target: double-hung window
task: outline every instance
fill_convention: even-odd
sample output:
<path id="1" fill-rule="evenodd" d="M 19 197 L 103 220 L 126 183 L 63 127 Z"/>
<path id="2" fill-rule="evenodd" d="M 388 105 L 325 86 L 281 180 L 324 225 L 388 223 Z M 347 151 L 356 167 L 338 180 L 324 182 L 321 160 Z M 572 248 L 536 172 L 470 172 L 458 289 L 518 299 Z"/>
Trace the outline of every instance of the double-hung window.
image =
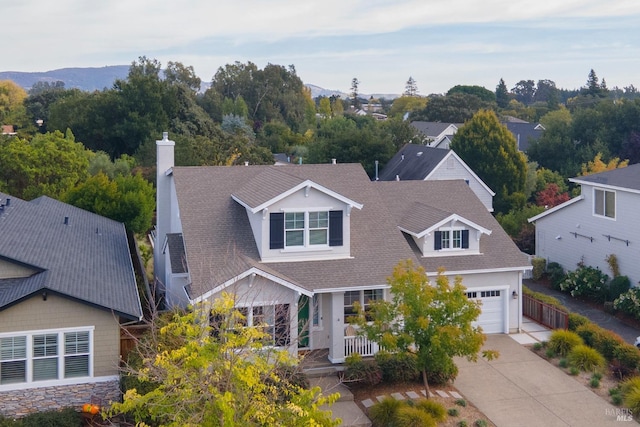
<path id="1" fill-rule="evenodd" d="M 91 330 L 81 330 L 77 331 L 37 331 L 15 336 L 0 336 L 0 385 L 37 382 L 42 381 L 52 381 L 91 376 Z"/>
<path id="2" fill-rule="evenodd" d="M 285 213 L 285 247 L 328 245 L 329 221 L 329 211 L 321 211 L 319 212 L 289 212 Z"/>
<path id="3" fill-rule="evenodd" d="M 615 218 L 615 192 L 599 189 L 594 189 L 594 211 L 595 215 L 603 216 L 610 218 Z"/>
<path id="4" fill-rule="evenodd" d="M 369 290 L 355 291 L 346 291 L 344 295 L 344 319 L 348 322 L 350 317 L 356 316 L 357 312 L 354 306 L 354 302 L 358 302 L 362 309 L 363 309 L 368 320 L 370 320 L 368 314 L 372 302 L 384 299 L 384 289 L 367 289 Z"/>
<path id="5" fill-rule="evenodd" d="M 469 249 L 469 230 L 457 229 L 446 229 L 444 230 L 436 231 L 434 237 L 434 250 L 449 249 Z"/>

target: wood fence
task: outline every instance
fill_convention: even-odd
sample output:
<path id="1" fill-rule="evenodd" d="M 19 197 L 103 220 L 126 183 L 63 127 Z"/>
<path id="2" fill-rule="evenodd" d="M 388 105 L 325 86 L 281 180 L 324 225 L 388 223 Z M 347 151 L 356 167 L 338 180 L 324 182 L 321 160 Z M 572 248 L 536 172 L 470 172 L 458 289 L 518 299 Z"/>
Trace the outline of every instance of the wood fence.
<path id="1" fill-rule="evenodd" d="M 569 317 L 568 313 L 562 310 L 538 300 L 528 295 L 524 294 L 523 297 L 523 315 L 543 325 L 552 329 L 568 329 L 568 323 Z"/>
<path id="2" fill-rule="evenodd" d="M 149 325 L 134 325 L 121 327 L 120 332 L 120 356 L 122 361 L 126 361 L 129 354 L 135 347 L 139 338 L 149 329 Z"/>

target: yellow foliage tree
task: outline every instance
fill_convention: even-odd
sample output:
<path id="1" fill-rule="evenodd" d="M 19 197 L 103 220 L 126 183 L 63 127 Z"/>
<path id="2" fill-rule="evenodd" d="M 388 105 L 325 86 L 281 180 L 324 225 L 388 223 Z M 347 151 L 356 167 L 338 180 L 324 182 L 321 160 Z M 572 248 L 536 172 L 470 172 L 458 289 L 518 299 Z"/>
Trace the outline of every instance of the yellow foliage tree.
<path id="1" fill-rule="evenodd" d="M 613 158 L 608 162 L 604 162 L 602 159 L 602 153 L 598 152 L 595 157 L 593 161 L 590 161 L 585 164 L 582 164 L 580 176 L 584 176 L 625 167 L 628 166 L 629 160 L 621 160 L 617 157 Z"/>

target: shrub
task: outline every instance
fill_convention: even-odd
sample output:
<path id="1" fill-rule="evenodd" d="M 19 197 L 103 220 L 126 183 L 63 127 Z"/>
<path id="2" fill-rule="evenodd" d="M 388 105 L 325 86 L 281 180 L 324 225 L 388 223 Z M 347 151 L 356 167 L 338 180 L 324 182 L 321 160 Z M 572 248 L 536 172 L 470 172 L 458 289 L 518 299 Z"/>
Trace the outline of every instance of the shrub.
<path id="1" fill-rule="evenodd" d="M 82 416 L 72 408 L 66 408 L 59 411 L 36 412 L 26 416 L 20 420 L 20 427 L 79 427 L 83 425 Z"/>
<path id="2" fill-rule="evenodd" d="M 546 273 L 547 277 L 551 283 L 553 289 L 560 290 L 560 283 L 565 279 L 565 273 L 563 268 L 558 262 L 552 262 L 547 265 L 546 269 Z"/>
<path id="3" fill-rule="evenodd" d="M 593 347 L 608 360 L 612 360 L 614 358 L 615 350 L 622 345 L 626 344 L 624 340 L 619 336 L 611 331 L 607 330 L 603 328 L 599 328 L 598 332 L 595 336 L 595 341 Z"/>
<path id="4" fill-rule="evenodd" d="M 447 414 L 452 417 L 456 417 L 459 416 L 459 410 L 456 408 L 450 408 L 449 410 L 448 408 Z"/>
<path id="5" fill-rule="evenodd" d="M 412 407 L 405 405 L 398 410 L 396 417 L 397 421 L 397 425 L 404 427 L 435 427 L 437 424 L 430 414 L 415 407 Z"/>
<path id="6" fill-rule="evenodd" d="M 605 366 L 605 359 L 598 351 L 585 345 L 579 345 L 574 347 L 568 355 L 568 359 L 571 365 L 583 371 L 594 371 Z"/>
<path id="7" fill-rule="evenodd" d="M 640 319 L 640 288 L 633 288 L 628 291 L 620 295 L 614 302 L 614 308 L 620 311 L 637 319 Z"/>
<path id="8" fill-rule="evenodd" d="M 559 366 L 562 368 L 567 368 L 569 364 L 568 365 L 568 360 L 565 358 L 561 358 L 559 362 Z"/>
<path id="9" fill-rule="evenodd" d="M 361 355 L 356 352 L 345 359 L 344 379 L 348 381 L 361 383 L 371 385 L 375 385 L 381 382 L 382 378 L 382 373 L 375 361 L 376 360 L 364 361 Z"/>
<path id="10" fill-rule="evenodd" d="M 578 375 L 580 371 L 577 367 L 573 366 L 571 366 L 569 370 L 569 374 L 573 376 L 577 376 Z"/>
<path id="11" fill-rule="evenodd" d="M 640 376 L 636 376 L 623 381 L 619 386 L 621 395 L 625 395 L 629 393 L 634 389 L 636 389 L 640 390 Z"/>
<path id="12" fill-rule="evenodd" d="M 620 271 L 617 257 L 615 254 L 611 254 L 604 258 L 609 265 L 609 266 L 612 272 L 613 277 L 616 278 L 620 276 Z"/>
<path id="13" fill-rule="evenodd" d="M 586 317 L 576 313 L 569 313 L 568 325 L 568 329 L 572 331 L 576 331 L 580 326 L 591 323 L 591 321 Z"/>
<path id="14" fill-rule="evenodd" d="M 374 426 L 391 426 L 395 425 L 397 414 L 399 410 L 403 405 L 403 403 L 389 396 L 387 396 L 381 401 L 375 404 L 370 409 L 369 407 L 368 415 Z"/>
<path id="15" fill-rule="evenodd" d="M 640 388 L 634 388 L 627 392 L 623 394 L 623 402 L 624 406 L 630 410 L 634 414 L 640 413 Z"/>
<path id="16" fill-rule="evenodd" d="M 534 257 L 531 261 L 533 268 L 532 272 L 532 276 L 534 280 L 539 281 L 542 277 L 545 271 L 546 267 L 546 259 L 541 257 Z"/>
<path id="17" fill-rule="evenodd" d="M 604 302 L 608 294 L 608 285 L 609 277 L 599 269 L 589 266 L 582 266 L 574 271 L 567 273 L 566 277 L 560 284 L 560 289 L 565 292 L 569 292 L 574 297 L 583 296 L 598 302 Z"/>
<path id="18" fill-rule="evenodd" d="M 578 345 L 583 344 L 582 338 L 574 332 L 565 330 L 556 330 L 552 332 L 549 341 L 549 349 L 550 349 L 559 355 L 564 357 L 568 354 L 571 349 Z"/>
<path id="19" fill-rule="evenodd" d="M 629 290 L 631 286 L 630 279 L 626 276 L 617 276 L 612 279 L 609 285 L 609 294 L 608 301 L 614 301 Z"/>
<path id="20" fill-rule="evenodd" d="M 600 327 L 590 322 L 584 324 L 580 326 L 576 329 L 576 333 L 581 337 L 584 343 L 589 346 L 594 347 L 598 335 L 600 331 Z"/>
<path id="21" fill-rule="evenodd" d="M 620 394 L 616 394 L 611 396 L 612 403 L 617 406 L 620 406 L 623 402 L 623 398 Z"/>
<path id="22" fill-rule="evenodd" d="M 598 372 L 593 372 L 592 377 L 593 378 L 598 379 L 596 380 L 601 380 L 602 378 L 602 373 Z"/>
<path id="23" fill-rule="evenodd" d="M 533 344 L 533 349 L 536 351 L 540 351 L 543 347 L 543 345 L 539 342 L 537 342 Z"/>
<path id="24" fill-rule="evenodd" d="M 594 377 L 592 377 L 589 383 L 592 388 L 598 388 L 600 385 L 600 380 Z"/>
<path id="25" fill-rule="evenodd" d="M 614 351 L 614 359 L 612 365 L 612 371 L 620 378 L 624 378 L 636 373 L 640 364 L 640 351 L 635 346 L 625 343 L 618 346 Z"/>
<path id="26" fill-rule="evenodd" d="M 556 355 L 554 351 L 552 349 L 548 348 L 545 353 L 546 357 L 550 358 L 550 359 L 555 357 Z"/>
<path id="27" fill-rule="evenodd" d="M 375 360 L 381 370 L 383 381 L 388 382 L 407 382 L 414 381 L 419 377 L 420 373 L 417 367 L 417 356 L 413 353 L 406 352 L 392 353 L 382 351 L 375 354 Z"/>
<path id="28" fill-rule="evenodd" d="M 454 362 L 453 359 L 449 358 L 438 360 L 434 359 L 430 360 L 430 364 L 427 368 L 427 378 L 429 383 L 434 385 L 443 384 L 454 381 L 458 373 L 458 368 Z M 438 362 L 438 364 L 434 364 L 434 362 Z"/>
<path id="29" fill-rule="evenodd" d="M 468 406 L 467 405 L 466 400 L 462 399 L 456 399 L 454 403 L 459 406 L 464 407 Z"/>
<path id="30" fill-rule="evenodd" d="M 435 401 L 426 399 L 422 399 L 416 403 L 415 407 L 429 414 L 436 422 L 440 422 L 445 420 L 447 416 L 447 412 L 445 407 L 439 403 Z"/>
<path id="31" fill-rule="evenodd" d="M 486 427 L 487 425 L 487 424 L 486 420 L 482 419 L 479 419 L 474 422 L 474 426 L 479 427 Z"/>
<path id="32" fill-rule="evenodd" d="M 458 422 L 458 427 L 467 427 L 467 422 L 464 420 L 462 420 Z"/>

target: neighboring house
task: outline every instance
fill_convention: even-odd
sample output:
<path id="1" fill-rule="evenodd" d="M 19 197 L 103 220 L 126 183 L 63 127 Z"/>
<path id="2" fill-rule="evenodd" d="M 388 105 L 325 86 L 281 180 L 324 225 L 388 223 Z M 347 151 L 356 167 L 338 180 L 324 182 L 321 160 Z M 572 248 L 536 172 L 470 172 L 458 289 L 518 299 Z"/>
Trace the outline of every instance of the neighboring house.
<path id="1" fill-rule="evenodd" d="M 536 227 L 536 255 L 544 258 L 549 262 L 556 262 L 562 265 L 565 270 L 575 270 L 578 263 L 600 268 L 604 273 L 612 275 L 606 259 L 608 255 L 616 255 L 621 274 L 629 277 L 633 286 L 639 286 L 640 276 L 640 163 L 622 168 L 571 179 L 569 180 L 581 186 L 581 192 L 579 196 L 529 219 Z"/>
<path id="2" fill-rule="evenodd" d="M 379 176 L 379 181 L 432 180 L 444 180 L 463 179 L 489 211 L 493 212 L 492 200 L 495 194 L 468 166 L 454 151 L 428 147 L 414 144 L 406 144 L 385 166 Z"/>
<path id="3" fill-rule="evenodd" d="M 141 320 L 142 311 L 124 225 L 44 196 L 28 202 L 0 192 L 0 316 L 0 414 L 13 417 L 41 410 L 48 410 L 71 406 L 78 408 L 93 397 L 106 401 L 119 399 L 120 323 Z"/>
<path id="4" fill-rule="evenodd" d="M 462 124 L 436 122 L 414 121 L 410 123 L 418 132 L 423 143 L 430 147 L 448 149 L 453 137 L 461 125 Z"/>
<path id="5" fill-rule="evenodd" d="M 16 133 L 13 125 L 3 125 L 1 126 L 2 130 L 1 135 L 14 136 L 18 134 Z"/>
<path id="6" fill-rule="evenodd" d="M 514 136 L 516 140 L 518 150 L 522 152 L 526 152 L 532 142 L 537 141 L 542 135 L 545 129 L 541 124 L 523 122 L 525 121 L 518 122 L 508 121 L 503 123 Z"/>
<path id="7" fill-rule="evenodd" d="M 527 260 L 463 180 L 372 182 L 360 164 L 311 164 L 287 166 L 173 167 L 174 145 L 165 132 L 163 140 L 157 142 L 157 240 L 154 254 L 157 279 L 165 285 L 167 302 L 171 307 L 210 301 L 227 291 L 235 296 L 236 306 L 246 315 L 248 325 L 265 324 L 274 344 L 293 351 L 327 349 L 330 362 L 341 363 L 353 351 L 369 356 L 377 351 L 376 345 L 355 334 L 347 319 L 355 313 L 354 302 L 358 302 L 366 309 L 370 301 L 390 297 L 387 280 L 398 262 L 409 259 L 426 270 L 433 280 L 441 267 L 449 277 L 461 275 L 471 298 L 483 300 L 483 311 L 478 322 L 487 333 L 506 333 L 520 330 L 521 323 L 521 284 L 523 272 L 531 268 Z"/>

